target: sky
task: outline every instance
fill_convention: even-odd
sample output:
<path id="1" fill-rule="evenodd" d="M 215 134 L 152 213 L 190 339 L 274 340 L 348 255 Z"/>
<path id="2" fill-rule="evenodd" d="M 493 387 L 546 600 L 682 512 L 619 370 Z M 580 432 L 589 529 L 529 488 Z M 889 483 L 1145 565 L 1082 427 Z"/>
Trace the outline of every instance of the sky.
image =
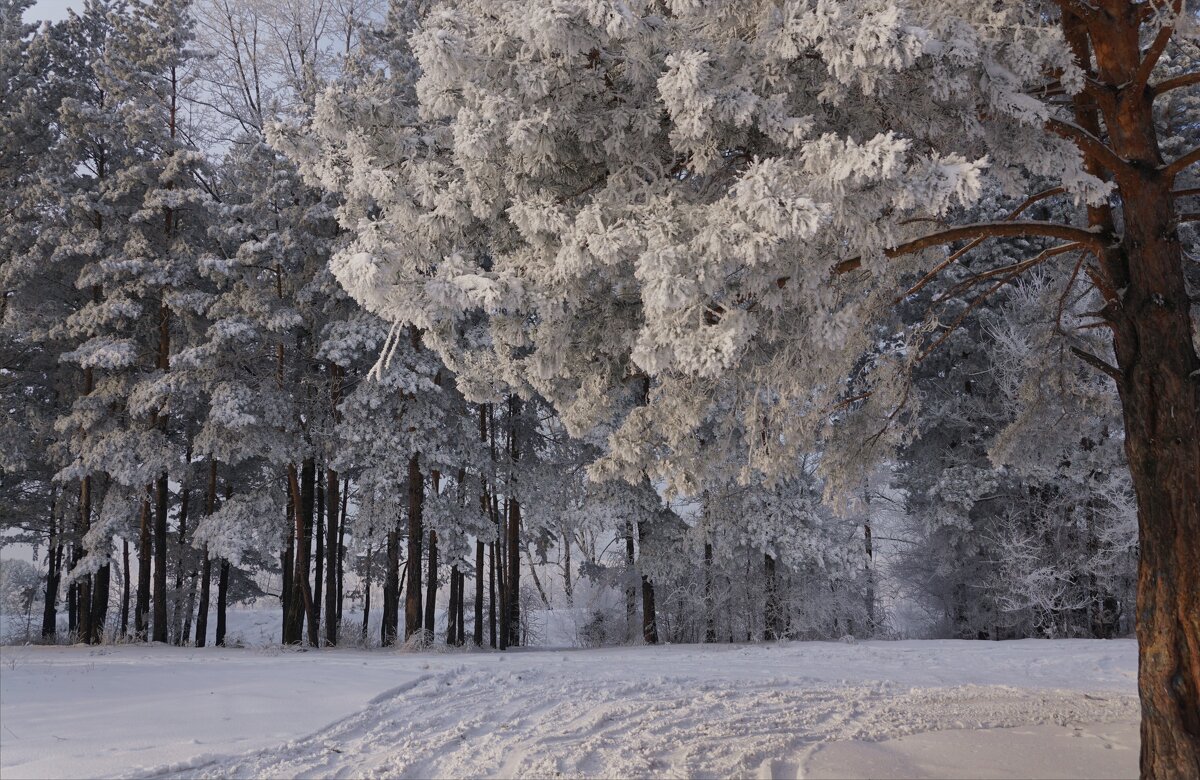
<path id="1" fill-rule="evenodd" d="M 56 21 L 66 18 L 67 7 L 76 7 L 82 5 L 82 0 L 36 0 L 31 8 L 27 9 L 25 16 L 27 21 L 40 20 L 49 20 Z"/>

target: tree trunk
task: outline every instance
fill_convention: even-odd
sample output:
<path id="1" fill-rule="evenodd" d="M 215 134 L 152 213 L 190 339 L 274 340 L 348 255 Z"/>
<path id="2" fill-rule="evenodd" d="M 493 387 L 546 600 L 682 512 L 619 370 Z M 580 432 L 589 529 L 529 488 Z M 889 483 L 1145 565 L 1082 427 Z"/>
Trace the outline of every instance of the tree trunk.
<path id="1" fill-rule="evenodd" d="M 177 645 L 183 645 L 182 627 L 183 623 L 183 607 L 182 598 L 186 561 L 185 556 L 188 512 L 190 495 L 189 487 L 184 487 L 181 493 L 181 499 L 178 523 L 178 537 L 176 566 L 175 593 L 171 625 L 173 643 Z"/>
<path id="2" fill-rule="evenodd" d="M 510 498 L 508 504 L 509 511 L 508 534 L 506 541 L 508 569 L 505 579 L 506 594 L 508 598 L 507 618 L 508 634 L 507 646 L 517 646 L 521 645 L 520 624 L 520 530 L 521 518 L 519 501 L 515 498 Z"/>
<path id="3" fill-rule="evenodd" d="M 122 574 L 123 580 L 122 585 L 121 604 L 120 637 L 126 637 L 128 633 L 131 582 L 129 545 L 128 540 L 122 539 Z"/>
<path id="4" fill-rule="evenodd" d="M 339 476 L 337 471 L 329 468 L 326 473 L 327 485 L 325 495 L 327 504 L 326 515 L 326 542 L 325 546 L 327 578 L 325 596 L 325 614 L 326 644 L 331 647 L 337 644 L 340 617 L 338 605 L 340 594 L 338 584 L 338 547 L 339 525 L 342 519 L 339 515 Z"/>
<path id="5" fill-rule="evenodd" d="M 95 644 L 103 642 L 109 604 L 111 569 L 110 564 L 106 564 L 97 570 L 92 586 L 90 610 L 91 643 Z"/>
<path id="6" fill-rule="evenodd" d="M 1064 15 L 1066 35 L 1078 60 L 1087 68 L 1094 53 L 1095 78 L 1101 86 L 1092 101 L 1076 100 L 1077 125 L 1098 130 L 1097 108 L 1103 116 L 1108 146 L 1123 163 L 1112 172 L 1120 197 L 1124 232 L 1119 243 L 1101 252 L 1099 272 L 1092 277 L 1106 300 L 1104 313 L 1112 329 L 1116 371 L 1111 371 L 1119 389 L 1125 426 L 1125 448 L 1138 503 L 1139 547 L 1136 632 L 1139 644 L 1139 692 L 1141 700 L 1141 771 L 1143 778 L 1200 778 L 1200 589 L 1200 377 L 1200 358 L 1197 354 L 1178 228 L 1179 210 L 1172 192 L 1180 167 L 1169 168 L 1161 156 L 1153 107 L 1155 91 L 1147 86 L 1153 61 L 1146 61 L 1141 45 L 1142 5 L 1108 0 L 1085 19 Z M 1111 235 L 1115 221 L 1106 210 L 1092 209 L 1088 221 Z M 1088 166 L 1096 167 L 1100 161 L 1089 155 Z"/>
<path id="7" fill-rule="evenodd" d="M 211 595 L 211 570 L 212 564 L 207 545 L 204 547 L 200 578 L 200 595 L 196 621 L 196 632 L 195 647 L 205 647 L 207 639 L 208 615 Z"/>
<path id="8" fill-rule="evenodd" d="M 324 539 L 325 541 L 326 506 L 325 487 L 326 481 L 325 468 L 318 469 L 316 481 L 316 496 L 315 500 L 316 522 L 314 527 L 315 545 L 315 557 L 313 561 L 313 584 L 312 595 L 314 618 L 314 625 L 310 632 L 320 633 L 321 617 L 324 605 L 322 599 L 324 580 L 325 558 Z M 320 642 L 312 642 L 314 647 Z"/>
<path id="9" fill-rule="evenodd" d="M 383 593 L 383 614 L 381 624 L 381 645 L 388 646 L 395 644 L 398 637 L 398 612 L 400 568 L 398 530 L 396 526 L 399 521 L 398 517 L 386 535 L 386 548 L 387 568 L 385 574 Z"/>
<path id="10" fill-rule="evenodd" d="M 76 592 L 75 609 L 79 638 L 83 643 L 94 644 L 95 640 L 92 628 L 91 581 L 91 575 L 75 580 Z M 80 482 L 80 494 L 76 554 L 73 558 L 73 565 L 83 557 L 83 540 L 90 527 L 91 505 L 91 476 L 85 476 Z M 90 391 L 91 371 L 85 372 L 85 394 Z"/>
<path id="11" fill-rule="evenodd" d="M 415 453 L 410 457 L 408 472 L 408 500 L 409 504 L 407 554 L 408 563 L 405 602 L 405 640 L 422 629 L 421 566 L 423 535 L 423 477 L 420 470 L 419 455 Z"/>
<path id="12" fill-rule="evenodd" d="M 768 553 L 764 553 L 764 562 L 765 595 L 764 616 L 764 637 L 766 641 L 773 641 L 781 638 L 779 627 L 780 611 L 780 605 L 778 593 L 778 581 L 776 569 L 776 560 Z"/>
<path id="13" fill-rule="evenodd" d="M 302 538 L 297 545 L 297 556 L 296 565 L 306 625 L 309 645 L 315 647 L 319 646 L 319 626 L 310 579 L 315 508 L 315 491 L 316 471 L 314 457 L 308 457 L 303 461 L 301 473 L 301 525 L 297 528 L 303 532 Z"/>
<path id="14" fill-rule="evenodd" d="M 457 574 L 457 566 L 452 566 L 450 574 L 450 588 L 447 618 L 446 645 L 451 646 L 458 646 L 458 638 L 456 634 L 457 624 L 456 616 L 457 612 L 458 585 Z"/>
<path id="15" fill-rule="evenodd" d="M 457 572 L 458 580 L 458 593 L 456 619 L 457 624 L 456 629 L 457 641 L 457 645 L 461 646 L 465 643 L 464 634 L 464 607 L 465 573 L 461 571 Z"/>
<path id="16" fill-rule="evenodd" d="M 713 549 L 710 542 L 706 540 L 704 547 L 704 597 L 705 623 L 705 642 L 712 643 L 716 641 L 715 606 L 713 600 Z"/>
<path id="17" fill-rule="evenodd" d="M 569 535 L 565 531 L 562 533 L 563 547 L 563 581 L 565 597 L 568 607 L 573 607 L 573 581 L 571 555 L 571 543 Z"/>
<path id="18" fill-rule="evenodd" d="M 641 577 L 642 603 L 642 632 L 643 640 L 648 644 L 657 644 L 659 640 L 656 615 L 655 596 L 653 585 L 648 577 L 642 572 Z M 639 545 L 644 545 L 645 539 L 645 522 L 638 522 Z"/>
<path id="19" fill-rule="evenodd" d="M 222 559 L 220 567 L 218 582 L 217 617 L 216 623 L 215 640 L 214 645 L 224 647 L 226 643 L 227 614 L 228 588 L 230 572 L 230 563 L 226 560 Z"/>
<path id="20" fill-rule="evenodd" d="M 47 562 L 48 571 L 44 596 L 42 625 L 41 630 L 42 637 L 47 639 L 56 636 L 57 608 L 57 597 L 60 579 L 60 570 L 62 550 L 60 537 L 57 532 L 58 525 L 55 519 L 55 506 L 52 502 L 48 547 Z"/>
<path id="21" fill-rule="evenodd" d="M 626 635 L 627 641 L 633 642 L 635 637 L 636 611 L 636 581 L 634 533 L 632 521 L 627 518 L 625 532 L 626 554 L 627 567 L 625 596 L 626 616 Z"/>
<path id="22" fill-rule="evenodd" d="M 285 631 L 283 638 L 283 644 L 300 644 L 303 640 L 304 618 L 304 597 L 303 588 L 306 572 L 304 564 L 305 534 L 305 507 L 301 492 L 300 479 L 295 464 L 289 463 L 287 468 L 288 486 L 290 497 L 289 503 L 292 510 L 291 525 L 291 535 L 293 543 L 288 546 L 289 558 L 284 567 L 292 570 L 288 579 Z"/>
<path id="23" fill-rule="evenodd" d="M 150 590 L 152 542 L 149 498 L 142 501 L 139 541 L 138 561 L 139 566 L 137 596 L 135 608 L 135 628 L 136 638 L 140 641 L 146 641 L 150 614 Z"/>
<path id="24" fill-rule="evenodd" d="M 489 604 L 488 608 L 489 626 L 489 642 L 492 649 L 497 649 L 496 592 L 496 552 L 494 543 L 487 544 L 489 556 Z"/>
<path id="25" fill-rule="evenodd" d="M 167 577 L 167 529 L 169 498 L 168 476 L 164 470 L 159 476 L 156 482 L 156 498 L 154 518 L 153 541 L 154 548 L 153 555 L 154 562 L 153 583 L 153 628 L 152 639 L 156 642 L 168 642 Z"/>
<path id="26" fill-rule="evenodd" d="M 349 490 L 349 476 L 343 480 L 341 495 L 341 504 L 339 514 L 336 567 L 337 571 L 337 589 L 336 602 L 337 622 L 340 627 L 343 618 L 344 592 L 344 565 L 345 547 L 344 540 L 346 524 L 346 515 Z"/>
<path id="27" fill-rule="evenodd" d="M 361 636 L 364 646 L 366 646 L 369 633 L 369 618 L 371 603 L 371 570 L 372 550 L 370 539 L 368 539 L 364 580 L 364 605 L 361 629 Z"/>
<path id="28" fill-rule="evenodd" d="M 474 643 L 476 647 L 481 647 L 483 642 L 483 600 L 485 544 L 477 540 L 475 553 L 475 592 L 473 638 Z"/>
<path id="29" fill-rule="evenodd" d="M 430 530 L 428 540 L 428 550 L 427 557 L 428 563 L 427 586 L 424 610 L 424 619 L 423 623 L 426 640 L 432 642 L 435 634 L 436 600 L 438 585 L 438 559 L 437 536 L 436 531 Z M 436 487 L 436 472 L 434 472 L 434 482 Z"/>

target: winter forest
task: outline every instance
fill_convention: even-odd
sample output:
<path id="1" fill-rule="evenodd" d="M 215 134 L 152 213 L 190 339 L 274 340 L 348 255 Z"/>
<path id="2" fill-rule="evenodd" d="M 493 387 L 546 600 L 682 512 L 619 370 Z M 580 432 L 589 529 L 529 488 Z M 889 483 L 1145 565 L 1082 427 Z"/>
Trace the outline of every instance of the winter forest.
<path id="1" fill-rule="evenodd" d="M 765 675 L 902 685 L 912 716 L 827 739 L 914 739 L 952 729 L 1100 722 L 1128 726 L 1129 770 L 1146 778 L 1200 778 L 1200 16 L 1182 0 L 86 0 L 44 23 L 33 0 L 0 0 L 0 621 L 7 776 L 115 774 L 470 776 L 865 776 L 864 751 L 836 761 L 770 742 L 736 754 L 677 746 L 653 759 L 543 758 L 529 746 L 433 762 L 384 747 L 371 730 L 422 695 L 446 711 L 445 740 L 482 694 L 548 674 L 535 648 L 569 647 L 607 671 L 578 679 L 616 714 L 641 683 L 715 700 L 688 728 L 723 728 L 744 747 L 760 737 L 754 716 L 793 724 L 814 690 L 721 667 L 736 654 Z M 367 674 L 342 681 L 358 700 L 272 740 L 102 764 L 26 764 L 18 726 L 36 722 L 37 664 L 68 664 L 82 652 L 146 661 L 164 680 L 258 652 L 246 675 L 321 675 L 349 657 Z M 951 701 L 939 685 L 1072 689 L 1052 712 L 974 692 Z M 335 728 L 350 750 L 268 751 L 361 708 Z M 936 683 L 890 668 L 900 648 L 951 676 Z M 635 737 L 590 731 L 615 756 Z M 1094 775 L 1108 765 L 1074 764 L 1055 777 Z M 951 776 L 914 762 L 893 776 Z"/>

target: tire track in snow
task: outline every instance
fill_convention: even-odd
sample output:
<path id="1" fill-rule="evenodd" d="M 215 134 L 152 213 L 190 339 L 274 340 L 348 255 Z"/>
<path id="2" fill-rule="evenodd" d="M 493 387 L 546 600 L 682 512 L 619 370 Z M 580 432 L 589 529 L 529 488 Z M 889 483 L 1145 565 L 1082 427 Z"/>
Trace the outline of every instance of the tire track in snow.
<path id="1" fill-rule="evenodd" d="M 828 685 L 788 677 L 747 682 L 713 681 L 694 676 L 623 679 L 619 670 L 589 670 L 547 664 L 535 669 L 457 669 L 422 677 L 376 696 L 364 709 L 306 737 L 238 756 L 207 756 L 188 763 L 151 769 L 139 776 L 174 777 L 513 777 L 645 777 L 796 776 L 806 754 L 823 742 L 852 739 L 875 741 L 924 731 L 1117 721 L 1138 717 L 1137 697 L 1118 694 L 1086 695 L 1081 692 L 970 685 L 936 688 L 913 688 L 886 683 Z"/>

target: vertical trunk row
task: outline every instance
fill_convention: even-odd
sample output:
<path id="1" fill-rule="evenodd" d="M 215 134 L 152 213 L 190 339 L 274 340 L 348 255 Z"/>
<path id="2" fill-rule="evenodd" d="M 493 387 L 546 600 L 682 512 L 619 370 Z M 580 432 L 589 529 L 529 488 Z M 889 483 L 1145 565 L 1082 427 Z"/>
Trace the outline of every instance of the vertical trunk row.
<path id="1" fill-rule="evenodd" d="M 713 576 L 712 572 L 713 564 L 713 547 L 707 539 L 704 545 L 704 592 L 703 596 L 705 621 L 705 643 L 712 643 L 716 641 L 715 607 L 713 599 Z"/>

